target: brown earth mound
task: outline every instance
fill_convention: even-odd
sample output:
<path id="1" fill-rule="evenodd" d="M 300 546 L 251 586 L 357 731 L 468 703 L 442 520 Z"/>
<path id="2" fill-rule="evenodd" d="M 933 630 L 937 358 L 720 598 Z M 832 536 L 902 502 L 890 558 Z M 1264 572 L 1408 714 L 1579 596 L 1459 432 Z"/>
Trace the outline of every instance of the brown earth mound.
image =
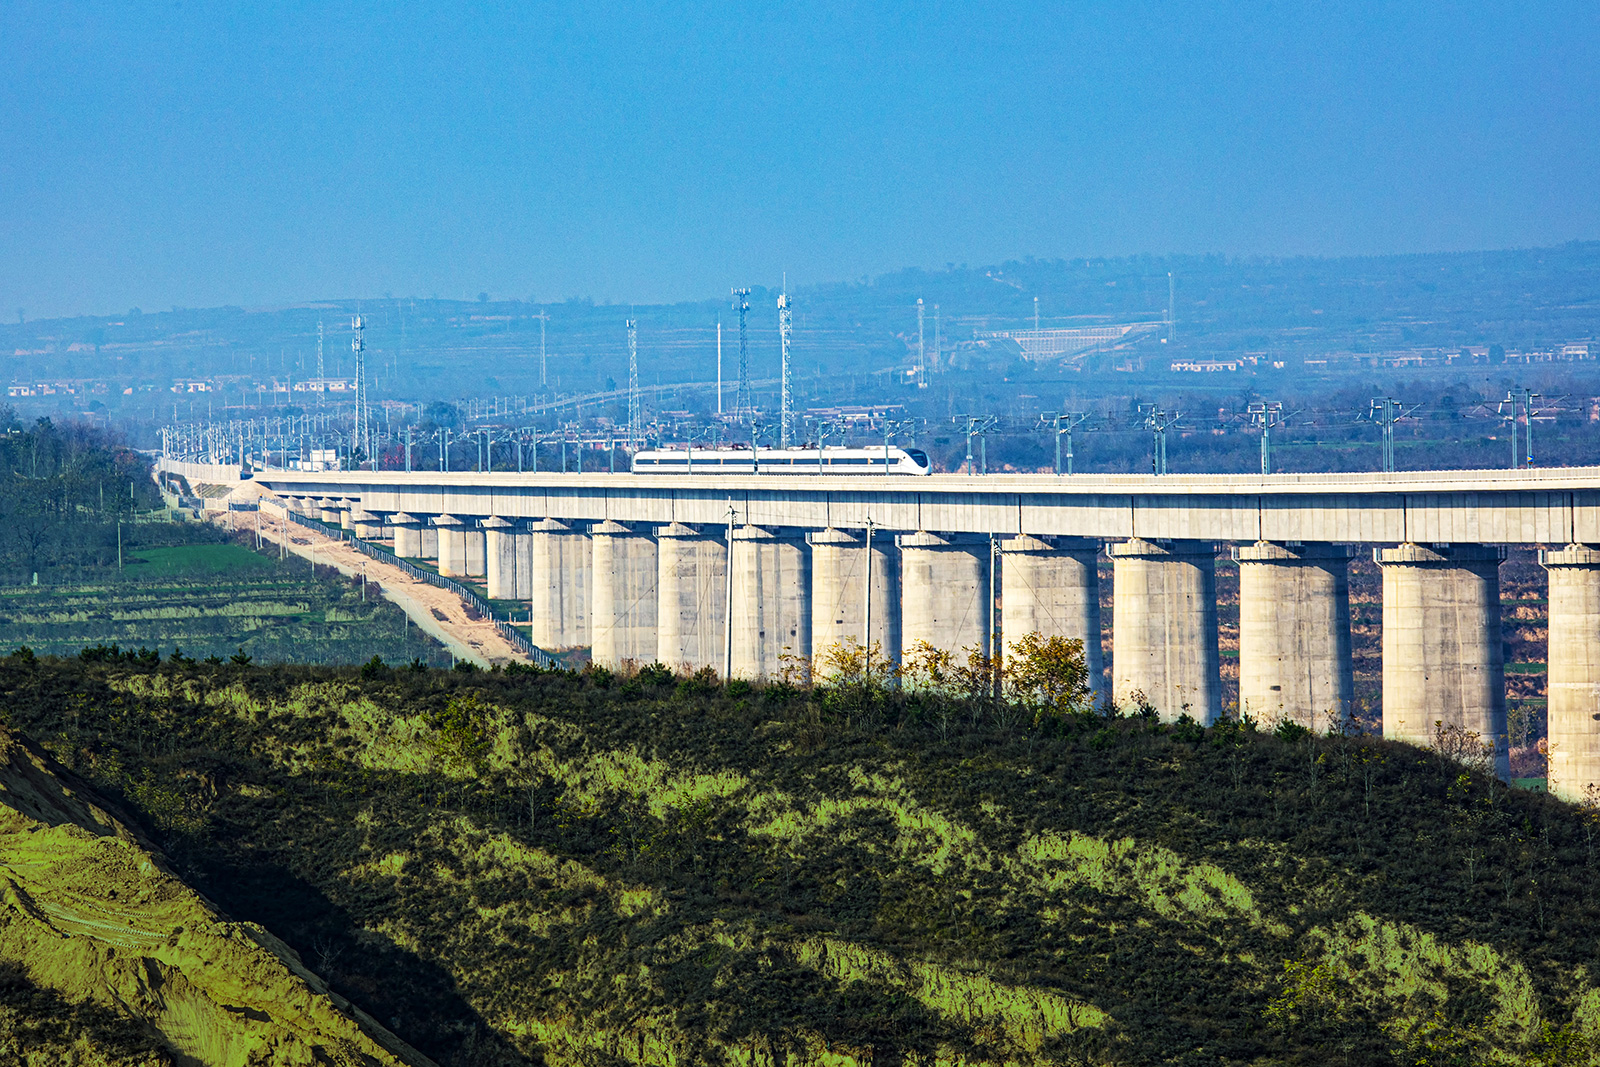
<path id="1" fill-rule="evenodd" d="M 10 997 L 24 1016 L 44 997 L 98 1019 L 131 1020 L 179 1063 L 221 1067 L 315 1064 L 424 1067 L 429 1061 L 336 993 L 302 964 L 295 952 L 258 925 L 230 921 L 168 869 L 160 852 L 111 806 L 26 739 L 0 728 L 0 968 L 11 974 L 11 984 L 31 983 L 35 993 Z M 60 1030 L 37 1035 L 82 1050 L 85 1036 Z M 63 1063 L 130 1062 L 124 1059 L 74 1055 Z"/>

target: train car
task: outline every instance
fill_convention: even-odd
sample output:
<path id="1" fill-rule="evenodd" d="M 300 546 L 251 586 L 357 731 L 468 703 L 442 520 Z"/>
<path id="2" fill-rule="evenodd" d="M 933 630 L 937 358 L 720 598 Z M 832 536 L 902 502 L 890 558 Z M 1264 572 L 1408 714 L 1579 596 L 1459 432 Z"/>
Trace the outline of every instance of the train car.
<path id="1" fill-rule="evenodd" d="M 631 470 L 637 474 L 690 473 L 701 475 L 726 474 L 752 474 L 907 475 L 920 476 L 931 474 L 931 464 L 924 450 L 892 447 L 765 448 L 650 449 L 634 453 Z"/>

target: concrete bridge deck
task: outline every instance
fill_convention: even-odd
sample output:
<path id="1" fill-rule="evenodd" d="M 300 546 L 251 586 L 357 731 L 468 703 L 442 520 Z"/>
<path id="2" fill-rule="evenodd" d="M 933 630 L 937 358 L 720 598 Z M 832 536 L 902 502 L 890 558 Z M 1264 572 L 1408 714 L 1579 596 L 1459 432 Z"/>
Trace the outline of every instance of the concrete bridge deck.
<path id="1" fill-rule="evenodd" d="M 1383 727 L 1386 735 L 1427 745 L 1439 723 L 1481 738 L 1501 775 L 1509 773 L 1498 572 L 1505 544 L 1537 544 L 1550 581 L 1548 711 L 1551 792 L 1577 800 L 1600 787 L 1600 467 L 1517 470 L 1275 475 L 788 475 L 261 471 L 252 480 L 296 508 L 368 538 L 393 538 L 397 555 L 436 560 L 442 574 L 485 577 L 490 597 L 527 604 L 535 643 L 550 650 L 585 645 L 602 664 L 652 661 L 761 679 L 845 641 L 873 642 L 890 661 L 921 644 L 958 653 L 974 647 L 1003 658 L 1006 643 L 1031 632 L 1081 640 L 1096 696 L 1124 708 L 1148 701 L 1169 719 L 1185 713 L 1207 723 L 1222 714 L 1215 573 L 1219 544 L 1232 541 L 1240 577 L 1239 710 L 1269 723 L 1283 717 L 1320 731 L 1349 717 L 1353 700 L 1348 579 L 1350 544 L 1373 545 L 1383 573 Z M 1111 559 L 1114 651 L 1108 678 L 1101 670 L 1101 554 Z M 162 461 L 161 467 L 195 481 L 217 481 L 218 468 Z"/>
<path id="2" fill-rule="evenodd" d="M 1074 475 L 1002 474 L 982 476 L 648 475 L 590 473 L 326 472 L 261 471 L 254 479 L 280 495 L 348 499 L 368 511 L 655 523 L 725 524 L 730 503 L 743 523 L 810 528 L 878 526 L 885 529 L 1080 537 L 1353 543 L 1393 542 L 1506 544 L 1600 542 L 1600 467 L 1441 472 L 1245 475 Z"/>

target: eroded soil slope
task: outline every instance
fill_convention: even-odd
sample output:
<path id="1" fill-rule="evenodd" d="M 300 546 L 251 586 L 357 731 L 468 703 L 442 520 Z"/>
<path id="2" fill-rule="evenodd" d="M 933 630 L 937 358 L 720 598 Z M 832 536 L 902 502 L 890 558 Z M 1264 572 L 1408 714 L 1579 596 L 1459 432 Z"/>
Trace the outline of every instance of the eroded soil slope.
<path id="1" fill-rule="evenodd" d="M 260 1064 L 423 1065 L 429 1062 L 341 998 L 302 965 L 293 951 L 258 925 L 230 921 L 171 872 L 161 854 L 108 805 L 26 740 L 0 728 L 0 1050 L 25 1063 L 255 1065 Z"/>

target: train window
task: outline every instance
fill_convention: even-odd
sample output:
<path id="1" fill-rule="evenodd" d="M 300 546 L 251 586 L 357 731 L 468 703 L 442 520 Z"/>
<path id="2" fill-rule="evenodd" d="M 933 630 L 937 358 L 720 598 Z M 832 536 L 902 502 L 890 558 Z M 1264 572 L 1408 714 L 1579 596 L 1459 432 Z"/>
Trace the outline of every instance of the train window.
<path id="1" fill-rule="evenodd" d="M 908 449 L 905 454 L 919 466 L 928 464 L 928 457 L 925 451 L 918 449 Z"/>

